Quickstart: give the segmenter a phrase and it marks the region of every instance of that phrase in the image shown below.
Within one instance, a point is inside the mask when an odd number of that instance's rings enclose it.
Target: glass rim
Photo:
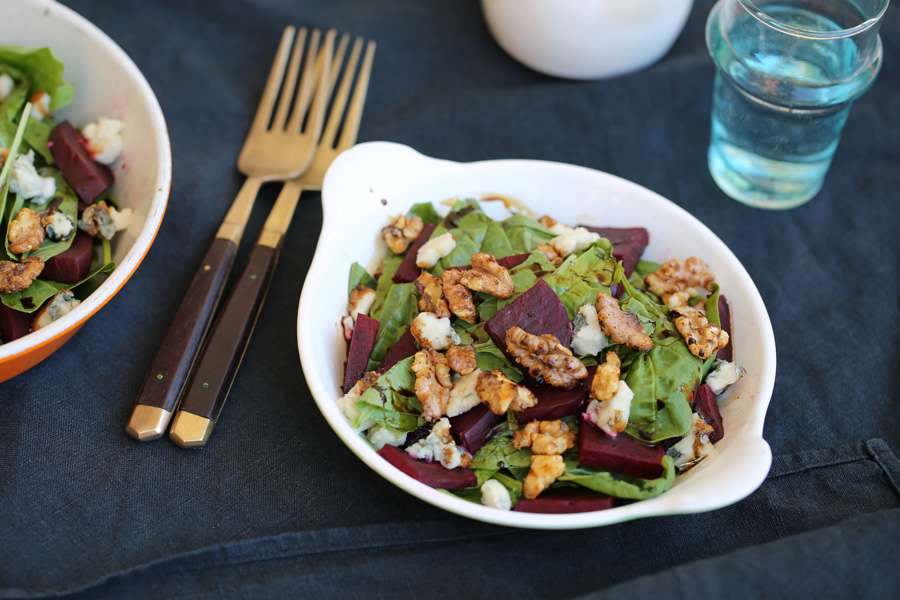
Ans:
[[[758,6],[755,0],[737,0],[749,14],[765,25],[785,34],[812,39],[843,39],[855,36],[867,31],[879,23],[889,6],[891,0],[883,0],[879,10],[870,17],[853,27],[831,31],[823,31],[799,27],[785,23],[774,17]]]

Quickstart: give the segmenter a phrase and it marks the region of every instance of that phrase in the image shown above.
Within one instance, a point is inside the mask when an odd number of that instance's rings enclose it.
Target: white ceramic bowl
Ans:
[[[730,250],[706,226],[675,204],[636,184],[596,170],[559,163],[527,160],[499,160],[461,164],[427,157],[406,146],[384,142],[364,143],[342,154],[327,172],[323,188],[324,227],[300,299],[298,318],[298,342],[303,371],[319,409],[338,436],[361,459],[384,478],[426,502],[464,516],[501,525],[536,528],[570,528],[596,526],[645,517],[706,511],[729,505],[749,495],[763,482],[772,460],[769,447],[762,437],[764,418],[774,384],[776,362],[774,336],[765,306],[749,275]],[[616,226],[644,226],[649,230],[651,242],[644,256],[654,259],[698,255],[710,264],[732,308],[736,359],[749,373],[728,392],[721,405],[727,436],[717,444],[718,453],[677,479],[672,489],[657,498],[596,512],[556,515],[507,512],[478,505],[437,491],[409,477],[389,464],[350,426],[336,405],[342,378],[345,349],[339,321],[346,304],[346,275],[353,260],[375,267],[384,251],[378,232],[390,215],[403,212],[414,202],[439,201],[454,197],[477,197],[485,193],[501,193],[518,198],[540,213],[547,213],[563,222]],[[502,212],[497,202],[484,205]]]
[[[165,121],[159,104],[149,85],[136,66],[120,47],[95,26],[71,10],[51,0],[4,0],[0,5],[0,39],[2,43],[39,47],[50,46],[65,64],[65,78],[75,86],[75,101],[56,115],[59,120],[67,119],[77,127],[101,116],[115,117],[125,122],[123,155],[113,168],[116,180],[113,192],[118,203],[135,211],[130,226],[113,240],[113,252],[117,267],[94,293],[75,310],[48,326],[12,342],[0,346],[0,381],[7,379],[43,360],[66,341],[91,316],[110,300],[133,274],[148,251],[161,224],[170,192],[171,178],[171,150]]]
[[[616,76],[643,68],[659,60],[671,47],[683,28],[694,0],[482,0],[483,13],[488,26],[498,44],[515,59],[535,70],[549,75],[577,79],[593,79]]]

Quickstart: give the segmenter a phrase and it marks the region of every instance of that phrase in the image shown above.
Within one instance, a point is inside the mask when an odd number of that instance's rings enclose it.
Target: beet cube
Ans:
[[[80,281],[88,275],[93,255],[93,245],[92,238],[84,233],[78,232],[68,250],[48,260],[41,275],[41,279],[65,283],[75,283]]]
[[[419,276],[421,269],[416,265],[416,261],[418,250],[428,241],[436,227],[434,224],[425,224],[422,229],[419,235],[412,243],[407,250],[405,255],[393,277],[394,283],[409,283],[414,281]]]
[[[596,511],[612,508],[615,503],[615,499],[609,496],[595,493],[588,490],[566,489],[548,490],[535,499],[521,499],[514,508],[515,511],[524,512],[554,514],[572,513]]]
[[[660,477],[663,473],[662,460],[665,453],[663,446],[653,446],[643,443],[624,433],[614,438],[602,431],[583,417],[579,433],[579,463],[585,467],[633,476],[638,478],[651,479]]]
[[[500,258],[497,259],[498,264],[508,269],[510,269],[520,264],[526,260],[530,255],[527,253],[523,253]]]
[[[49,138],[51,152],[55,161],[60,169],[64,178],[84,202],[91,203],[112,185],[114,177],[111,170],[105,165],[95,162],[87,150],[81,135],[68,121],[63,121],[52,130]]]
[[[720,295],[718,303],[718,307],[722,329],[729,333],[730,338],[728,344],[717,352],[717,358],[722,360],[729,361],[733,361],[733,336],[731,316],[729,303],[724,295]]]
[[[414,337],[408,328],[403,335],[386,351],[380,370],[384,372],[391,368],[398,362],[415,354],[418,349]]]
[[[359,314],[353,329],[346,362],[343,385],[343,392],[347,393],[364,374],[374,345],[380,322],[363,314]]]
[[[557,295],[544,280],[540,279],[530,288],[493,316],[485,325],[485,329],[497,346],[505,351],[506,347],[505,337],[508,329],[517,326],[534,335],[552,334],[565,346],[570,346],[572,335],[572,325],[565,308]]]
[[[464,468],[447,469],[438,462],[428,462],[417,460],[406,452],[393,446],[386,445],[377,453],[402,472],[431,487],[441,489],[461,489],[474,487],[478,484],[475,474],[471,469]]]
[[[649,242],[649,232],[644,228],[619,228],[584,226],[589,230],[597,233],[612,242],[614,255],[617,259],[622,261],[625,275],[630,276],[644,252]]]
[[[515,415],[520,423],[525,423],[535,420],[552,420],[581,413],[584,409],[588,396],[586,382],[572,389],[559,388],[545,384],[528,386],[538,399],[538,404]],[[592,381],[591,375],[584,382]]]
[[[694,409],[714,430],[709,439],[714,443],[722,439],[724,435],[724,423],[718,405],[716,395],[709,386],[705,384],[701,384],[698,388],[694,400]]]
[[[451,428],[451,433],[457,443],[473,454],[479,450],[487,441],[496,425],[503,421],[504,417],[493,414],[484,403],[460,415],[450,418]]]
[[[20,312],[0,304],[0,343],[5,342],[10,342],[26,335],[30,332],[31,324],[33,318],[32,314]]]

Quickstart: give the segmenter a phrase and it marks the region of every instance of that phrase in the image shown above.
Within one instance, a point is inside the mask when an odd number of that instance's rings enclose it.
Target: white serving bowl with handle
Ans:
[[[429,158],[406,146],[385,142],[367,142],[341,154],[327,172],[322,193],[324,225],[300,300],[297,323],[299,351],[305,379],[321,412],[340,439],[369,466],[387,480],[424,501],[457,514],[490,523],[518,527],[554,529],[592,527],[646,517],[710,511],[734,503],[750,494],[763,482],[771,463],[771,451],[763,436],[763,423],[775,380],[776,352],[772,327],[760,294],[743,266],[725,244],[700,221],[670,201],[634,183],[602,172],[567,164],[529,160],[498,160],[464,163]],[[454,197],[478,197],[484,194],[504,194],[520,200],[540,214],[548,214],[562,222],[614,226],[644,226],[650,231],[650,243],[644,256],[652,260],[697,255],[709,263],[729,301],[732,312],[735,360],[747,369],[747,375],[728,390],[720,405],[727,434],[716,446],[718,452],[676,480],[671,490],[655,498],[594,512],[563,514],[538,514],[504,511],[475,504],[429,487],[404,474],[378,455],[365,438],[354,430],[338,408],[346,348],[339,324],[347,303],[347,273],[353,260],[374,269],[385,252],[379,234],[390,215],[405,212],[414,202],[439,202]],[[503,210],[499,203],[487,203],[486,208],[498,217]]]

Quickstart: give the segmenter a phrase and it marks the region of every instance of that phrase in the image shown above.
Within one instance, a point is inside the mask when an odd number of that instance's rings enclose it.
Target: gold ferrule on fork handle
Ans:
[[[264,181],[260,177],[251,177],[247,178],[235,198],[229,210],[219,228],[216,235],[217,238],[230,240],[239,246],[245,228],[249,219],[255,200]]]
[[[213,429],[214,423],[211,419],[194,414],[184,410],[179,410],[175,415],[169,434],[170,438],[174,443],[183,448],[196,448],[204,446],[208,440]]]
[[[264,228],[258,240],[258,244],[275,249],[279,247],[283,238],[283,233],[268,228]]]
[[[160,438],[165,432],[168,426],[172,416],[172,412],[159,407],[140,404],[136,404],[126,428],[128,434],[139,441],[148,441]]]

